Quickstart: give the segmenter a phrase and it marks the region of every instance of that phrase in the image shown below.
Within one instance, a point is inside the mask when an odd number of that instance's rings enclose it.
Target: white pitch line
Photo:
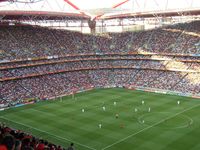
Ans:
[[[107,146],[101,149],[102,150],[104,150],[113,146],[114,145],[115,145],[124,141],[131,137],[132,137],[138,134],[151,128],[163,122],[176,116],[183,113],[196,107],[200,106],[200,104],[198,105],[194,105],[196,106],[191,107],[180,112],[175,114],[175,115],[168,117],[167,118],[160,121],[154,124],[143,129],[128,136],[122,139],[115,142],[114,143]]]
[[[57,137],[57,139],[62,139],[66,141],[72,142],[78,145],[82,146],[91,150],[98,150],[96,149],[83,144],[77,142],[63,137],[55,135],[43,130],[32,127],[32,126],[17,122],[3,117],[0,117],[1,118],[9,121],[17,124],[20,124],[26,127],[31,128],[40,132],[42,132],[54,137]]]

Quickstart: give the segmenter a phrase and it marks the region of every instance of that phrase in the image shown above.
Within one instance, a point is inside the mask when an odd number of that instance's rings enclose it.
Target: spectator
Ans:
[[[6,135],[3,139],[1,147],[3,149],[7,148],[5,149],[7,150],[14,150],[15,148],[15,140],[13,136],[8,134],[9,135]]]
[[[68,146],[67,150],[75,150],[74,145],[74,143],[71,143],[69,147]]]

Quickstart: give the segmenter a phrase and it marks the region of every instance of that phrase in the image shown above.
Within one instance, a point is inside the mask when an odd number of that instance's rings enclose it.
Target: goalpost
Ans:
[[[58,97],[60,98],[60,102],[62,102],[62,97]]]
[[[72,92],[72,100],[75,100],[75,92]]]

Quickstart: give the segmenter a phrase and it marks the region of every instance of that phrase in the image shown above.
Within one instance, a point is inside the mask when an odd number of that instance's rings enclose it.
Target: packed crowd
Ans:
[[[56,145],[45,140],[37,138],[32,135],[19,130],[16,130],[6,126],[5,124],[1,123],[0,124],[0,150],[74,150],[74,147],[72,142],[68,148],[64,148],[58,145]]]
[[[78,55],[74,56],[69,56],[57,58],[52,58],[48,59],[47,57],[45,60],[45,58],[37,60],[20,60],[16,61],[14,60],[7,62],[0,62],[0,70],[7,69],[15,68],[35,66],[55,64],[64,63],[74,62],[81,61],[87,61],[91,60],[95,61],[110,60],[153,60],[171,61],[171,60],[179,62],[200,62],[199,57],[197,56],[190,56],[174,55],[170,56],[165,54],[164,55],[152,54],[125,54],[127,55],[121,54],[108,54],[104,55],[86,55],[82,56]]]
[[[25,102],[31,100],[40,100],[53,99],[68,94],[92,88],[111,87],[120,87],[125,86],[151,88],[175,91],[186,93],[191,93],[195,95],[200,93],[200,60],[198,54],[200,54],[200,21],[194,21],[194,22],[179,24],[146,31],[119,33],[111,33],[100,35],[86,35],[81,33],[62,30],[58,30],[40,27],[24,26],[17,27],[13,26],[1,27],[0,30],[0,109],[2,104],[7,107]],[[43,140],[38,139],[21,131],[12,129],[0,124],[0,148],[7,150],[13,149],[22,150],[32,149],[41,150],[45,149],[54,150],[65,150],[60,147]],[[135,53],[150,52],[155,54],[137,54]],[[30,60],[30,58],[36,58],[39,60]]]
[[[47,99],[70,93],[79,90],[83,90],[92,87],[123,86],[130,85],[186,92],[195,94],[199,93],[199,83],[200,61],[198,56],[189,56],[188,54],[199,54],[200,36],[200,28],[199,30],[200,21],[194,21],[189,23],[184,23],[146,31],[119,33],[111,33],[100,35],[87,35],[76,32],[39,27],[27,26],[13,26],[1,27],[0,32],[1,39],[0,42],[1,47],[0,80],[0,98],[7,103],[15,103],[20,102],[26,99],[34,98],[39,99]],[[153,52],[155,54],[128,54],[131,52],[142,52]],[[30,58],[40,58],[37,60],[30,60]],[[18,59],[29,59],[25,61]],[[185,54],[185,56],[181,56],[180,54]],[[17,78],[17,80],[12,79]]]
[[[156,53],[160,52],[167,53],[192,54],[200,54],[200,21],[195,21],[193,22],[180,24],[172,26],[145,31],[135,32],[115,33],[111,33],[100,35],[88,35],[77,32],[68,31],[64,30],[59,30],[41,27],[23,26],[8,26],[0,28],[0,38],[1,36],[0,45],[1,45],[0,54],[1,60],[10,60],[17,59],[34,58],[48,56],[63,56],[71,54],[86,54],[91,53],[95,54],[116,53],[126,53],[143,51]]]
[[[171,60],[165,59],[161,60],[145,59],[139,59],[131,58],[133,59],[128,59],[121,57],[122,58],[102,59],[91,59],[78,61],[76,60],[69,62],[58,62],[60,63],[53,62],[50,64],[42,64],[41,61],[39,65],[37,65],[37,63],[30,66],[19,67],[9,68],[10,67],[8,64],[8,69],[0,69],[1,70],[0,79],[10,78],[14,77],[19,78],[30,76],[43,75],[52,73],[65,72],[81,70],[87,69],[87,70],[100,68],[98,69],[109,68],[133,68],[138,69],[136,68],[145,69],[167,70],[174,70],[191,71],[200,72],[200,62],[182,61],[178,61],[175,59]],[[12,63],[15,64],[16,66],[16,63]]]
[[[58,97],[61,95],[68,94],[93,87],[125,86],[130,85],[137,87],[143,87],[156,88],[160,89],[167,90],[179,91],[185,93],[191,93],[198,94],[200,90],[200,72],[196,73],[189,72],[169,71],[160,70],[138,69],[97,69],[95,70],[88,70],[76,71],[54,74],[15,80],[12,80],[1,82],[0,92],[2,97],[11,103],[21,100],[33,98],[42,99],[49,99],[54,97]]]

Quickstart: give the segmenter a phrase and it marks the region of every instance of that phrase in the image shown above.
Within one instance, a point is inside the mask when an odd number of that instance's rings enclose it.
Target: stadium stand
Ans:
[[[0,33],[2,37],[4,37],[1,41],[1,58],[4,60],[22,59],[43,57],[52,56],[62,56],[80,54],[95,54],[99,53],[103,54],[110,53],[128,53],[142,51],[156,53],[191,54],[199,54],[199,32],[200,21],[194,21],[194,22],[175,25],[165,27],[146,31],[133,32],[117,33],[109,33],[104,35],[98,36],[81,34],[81,33],[62,30],[51,29],[42,27],[24,26],[1,26],[1,30]]]
[[[29,103],[33,101],[52,99],[66,95],[93,88],[112,87],[138,87],[174,91],[196,95],[200,93],[200,61],[198,57],[200,52],[200,21],[195,21],[188,23],[183,23],[145,31],[118,33],[110,33],[99,35],[88,35],[77,32],[63,30],[59,30],[35,26],[1,26],[0,31],[0,37],[3,37],[0,41],[1,48],[0,53],[0,84],[0,107],[4,108],[23,103]],[[40,149],[61,150],[64,148],[36,138],[30,135],[14,129],[1,125],[0,128],[1,133],[0,136],[5,136],[1,142],[4,143],[4,140],[9,139],[23,149]]]
[[[8,127],[4,124],[0,124],[0,140],[2,139],[2,141],[0,141],[0,148],[2,150],[39,150],[64,150],[66,149],[58,145],[58,146],[42,139],[37,138],[27,133],[25,133],[22,131],[13,129]]]
[[[49,99],[76,92],[76,91],[88,89],[95,87],[124,86],[156,88],[156,89],[171,90],[186,93],[198,94],[200,85],[200,66],[198,56],[200,50],[199,43],[200,45],[199,29],[200,21],[193,21],[193,22],[174,25],[151,30],[137,32],[111,33],[100,35],[87,35],[76,32],[62,30],[58,30],[34,26],[3,26],[0,30],[0,35],[3,37],[0,42],[1,46],[1,60],[0,67],[1,73],[0,77],[1,85],[1,103],[8,105],[14,105],[30,99]]]
[[[91,131],[87,134],[82,134],[89,142],[86,141],[78,143],[70,134],[73,124],[69,128],[66,132],[57,128],[50,128],[50,130],[44,130],[32,125],[34,116],[40,116],[34,112],[32,117],[23,110],[22,112],[28,116],[31,125],[21,122],[25,118],[11,117],[6,116],[7,109],[47,100],[50,104],[58,102],[65,110],[69,105],[66,108],[61,98],[66,95],[72,95],[73,102],[77,102],[77,97],[73,98],[75,93],[97,88],[122,87],[132,89],[200,98],[200,22],[199,18],[200,10],[197,2],[185,2],[191,7],[187,8],[170,9],[168,0],[166,2],[164,11],[159,2],[154,1],[157,9],[153,10],[149,9],[146,1],[142,4],[144,8],[140,7],[140,3],[128,0],[124,0],[117,4],[112,5],[111,9],[106,7],[101,9],[85,9],[75,4],[70,0],[56,1],[28,0],[0,0],[0,95],[0,110],[3,114],[0,118],[0,150],[74,150],[74,144],[69,142],[74,142],[77,149],[109,149],[110,147],[123,141],[130,137],[142,132],[163,122],[162,120],[155,124],[151,125],[141,120],[143,115],[135,118],[139,124],[148,126],[137,132],[111,144],[103,146],[104,141],[108,139],[97,133],[97,139],[103,138],[103,142],[94,141],[94,145],[102,144],[101,148],[93,148],[93,136]],[[180,128],[189,129],[191,132],[193,122],[198,123],[194,118],[196,116],[190,117],[183,115],[178,119],[182,121]],[[36,122],[44,122],[46,129],[52,122],[56,124],[63,122],[62,126],[66,126],[69,122],[60,118],[58,122],[59,115],[52,114],[57,118],[50,121],[49,117],[40,115],[44,117]],[[180,147],[178,140],[187,139],[179,134],[177,139],[167,142],[168,147],[165,149],[178,149],[172,147],[173,143]],[[141,137],[134,148],[145,149],[150,145],[142,142]],[[84,34],[79,32],[64,30],[73,28],[78,31],[90,30],[91,34]],[[198,148],[196,143],[190,143],[188,148],[185,142],[184,149]],[[120,29],[122,33],[108,33],[110,28]],[[114,104],[114,108],[120,98],[113,94]],[[129,125],[120,120],[120,130]],[[56,141],[63,146],[67,143],[70,147],[64,148],[51,142]],[[134,106],[135,114],[140,108],[131,103],[131,112]],[[98,120],[98,129],[107,127]],[[178,113],[178,115],[197,106],[187,108],[184,104],[184,111]],[[170,111],[165,111],[156,113],[158,114],[171,115]],[[179,129],[179,123],[175,121],[175,125],[173,129]],[[103,109],[105,112],[105,100],[100,99],[103,105]],[[153,145],[155,142],[149,141],[147,135],[144,139]],[[142,100],[142,106],[146,99],[141,96],[139,101]],[[63,136],[56,136],[56,132],[62,132]],[[179,110],[183,105],[179,106],[180,102],[178,98],[177,105]],[[122,117],[116,111],[115,118]],[[80,109],[83,113],[90,107]],[[63,112],[62,117],[69,118],[69,114],[65,115]],[[165,124],[171,118],[167,117],[164,121]],[[159,148],[164,149],[164,143],[159,142],[162,146]],[[79,134],[81,130],[77,131],[78,127],[73,130]],[[126,2],[128,7],[120,7]],[[56,137],[56,140],[52,140],[49,136]],[[10,110],[11,114],[15,114],[12,108]],[[151,109],[149,104],[148,109],[148,114]],[[123,147],[123,149],[132,149],[133,145],[131,148]],[[174,111],[176,116],[173,116],[176,120],[177,112]],[[169,131],[167,135],[160,131],[164,135],[170,136]],[[135,121],[131,118],[131,125]],[[154,29],[146,29],[154,26]],[[44,113],[42,110],[36,113]],[[56,10],[57,4],[60,8]],[[83,124],[78,124],[79,128]],[[101,132],[107,136],[106,132]],[[78,123],[82,121],[77,119]],[[174,7],[175,2],[172,1]],[[166,25],[169,23],[174,25]],[[91,142],[92,144],[86,145]],[[129,30],[129,32],[123,32]]]

